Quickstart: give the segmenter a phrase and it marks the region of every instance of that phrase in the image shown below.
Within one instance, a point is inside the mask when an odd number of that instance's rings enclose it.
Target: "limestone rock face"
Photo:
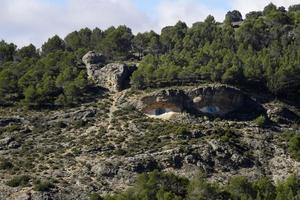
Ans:
[[[148,115],[161,115],[170,112],[181,112],[186,111],[186,112],[198,115],[208,115],[220,117],[225,117],[233,112],[238,111],[244,110],[249,110],[249,108],[253,108],[252,112],[256,109],[259,109],[259,105],[255,108],[255,102],[246,95],[239,90],[239,89],[223,85],[219,85],[215,86],[210,85],[196,88],[188,89],[166,89],[146,95],[140,99],[136,107],[143,112]]]
[[[136,70],[136,66],[129,66],[125,64],[117,63],[112,63],[105,65],[105,60],[102,54],[100,54],[93,52],[88,52],[83,58],[83,62],[85,63],[87,70],[88,77],[94,81],[98,86],[102,87],[114,92],[117,92],[127,88],[129,86],[130,78],[130,77],[135,70]]]
[[[94,73],[99,69],[105,64],[105,58],[102,54],[94,52],[95,51],[90,51],[85,55],[83,56],[82,60],[85,65],[86,65],[88,77],[91,78],[95,77],[94,76]]]
[[[117,92],[127,88],[129,86],[130,78],[131,74],[136,70],[136,66],[129,66],[124,64],[116,63],[111,63],[96,71],[95,71],[94,75],[94,79],[97,85],[101,86],[108,89],[108,90]]]

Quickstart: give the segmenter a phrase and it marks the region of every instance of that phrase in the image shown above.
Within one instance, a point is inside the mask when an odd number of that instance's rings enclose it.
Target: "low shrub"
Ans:
[[[27,186],[29,185],[30,177],[26,175],[22,175],[20,176],[16,176],[11,179],[12,180],[7,181],[7,183],[6,184],[11,187]]]
[[[141,174],[134,185],[130,188],[123,192],[112,196],[108,196],[103,199],[108,200],[138,200],[142,199],[161,200],[184,200],[182,199],[195,200],[203,199],[210,200],[214,199],[233,200],[251,200],[255,199],[274,200],[299,199],[300,195],[299,193],[300,187],[300,178],[297,176],[292,176],[283,181],[279,182],[276,186],[267,176],[251,182],[248,178],[239,176],[233,177],[224,185],[209,182],[204,175],[194,177],[192,181],[170,174],[155,171],[145,174]]]
[[[298,134],[296,134],[290,138],[288,144],[288,150],[292,157],[298,161],[300,161],[300,135]]]
[[[0,161],[0,170],[7,170],[13,168],[13,164],[8,160],[6,159],[4,159]]]
[[[97,193],[92,193],[90,196],[89,200],[102,200],[101,196]]]
[[[39,191],[44,192],[48,191],[55,186],[50,182],[48,181],[43,181],[39,180],[34,184],[34,188],[32,188],[36,191]]]
[[[220,140],[225,143],[231,143],[238,144],[239,142],[239,138],[238,136],[233,129],[225,128],[227,129],[222,129],[219,134],[221,134]]]
[[[259,126],[260,127],[264,127],[266,125],[267,121],[266,117],[262,115],[258,117],[254,120],[255,124]]]

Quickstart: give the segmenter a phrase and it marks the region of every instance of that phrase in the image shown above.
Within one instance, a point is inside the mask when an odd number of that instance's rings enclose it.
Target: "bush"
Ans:
[[[48,181],[40,181],[40,180],[36,182],[33,189],[36,191],[39,191],[44,192],[48,191],[55,186],[50,182]]]
[[[206,179],[205,179],[201,174],[197,176],[189,183],[188,190],[188,199],[190,200],[209,199],[219,199],[219,189],[217,185],[212,184],[208,183]]]
[[[254,120],[255,124],[259,126],[260,127],[264,127],[265,126],[267,121],[265,116],[262,115],[258,117]]]
[[[8,160],[4,159],[5,160],[1,160],[0,163],[0,168],[1,170],[5,170],[13,168],[13,164]]]
[[[229,182],[228,187],[227,185],[227,190],[231,195],[233,198],[234,199],[255,199],[256,195],[256,192],[251,183],[252,182],[249,182],[247,178],[237,176],[239,177],[233,177]]]
[[[189,134],[189,130],[185,127],[181,126],[182,127],[179,127],[176,129],[174,134],[177,135],[184,135]]]
[[[91,194],[89,199],[92,200],[102,200],[101,196],[97,193],[93,193]]]
[[[300,180],[298,176],[292,175],[284,181],[279,182],[277,186],[276,191],[277,195],[276,196],[276,200],[282,200],[291,199],[295,199],[295,200],[300,198],[299,189],[300,191]]]
[[[275,186],[273,182],[269,178],[265,177],[251,183],[246,177],[239,177],[241,176],[233,177],[226,185],[222,185],[215,183],[209,183],[204,175],[196,176],[192,181],[169,174],[158,172],[152,172],[150,173],[140,175],[133,187],[119,194],[105,197],[104,200],[139,200],[143,199],[154,200],[181,200],[185,199],[190,200],[198,200],[202,199],[209,200],[221,199],[226,200],[250,200],[255,199],[274,200],[299,199],[300,195],[299,191],[300,189],[300,179],[296,176],[292,176],[281,182]],[[96,199],[97,200],[98,195],[95,195]]]
[[[288,145],[288,150],[292,157],[298,161],[300,161],[300,135],[296,135],[292,136],[289,140]]]
[[[161,200],[182,200],[187,193],[187,189],[188,181],[187,179],[178,177],[172,174],[168,174],[155,171],[147,174],[143,174],[139,176],[137,181],[133,187],[125,192],[121,194],[115,196],[111,196],[105,197],[105,200],[125,200],[130,199],[138,200],[142,199]]]
[[[257,192],[256,199],[272,200],[275,199],[276,195],[276,189],[272,182],[269,178],[264,177],[256,181],[255,181],[253,185],[255,189]]]
[[[229,143],[238,144],[240,142],[239,139],[238,135],[237,135],[233,129],[228,129],[229,128],[225,129],[221,129],[219,130],[220,132],[219,134],[223,135],[220,137],[220,141],[224,142],[225,143]]]
[[[26,175],[21,175],[23,176],[16,176],[7,182],[6,184],[11,187],[27,186],[29,185],[30,177]]]

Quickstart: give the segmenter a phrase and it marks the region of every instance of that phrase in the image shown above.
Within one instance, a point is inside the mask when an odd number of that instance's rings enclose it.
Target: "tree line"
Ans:
[[[113,27],[103,30],[98,28],[92,29],[86,28],[70,33],[63,39],[56,35],[44,43],[40,49],[31,44],[20,49],[14,44],[0,41],[0,104],[20,104],[31,107],[39,107],[47,105],[73,105],[81,101],[80,96],[88,91],[89,84],[81,58],[89,50],[100,52],[106,57],[107,62],[135,60],[140,63],[137,71],[133,74],[131,82],[133,87],[141,89],[164,83],[170,83],[184,81],[197,81],[220,82],[249,87],[258,86],[266,88],[275,95],[296,99],[300,92],[300,5],[290,6],[287,11],[284,7],[278,7],[273,4],[269,4],[261,11],[249,12],[244,19],[239,11],[235,10],[227,13],[223,23],[216,22],[213,16],[209,16],[202,22],[196,22],[190,28],[183,22],[179,21],[176,25],[163,28],[160,34],[151,31],[134,35],[129,27],[123,26]]]
[[[300,42],[300,5],[291,6],[287,11],[284,7],[277,7],[273,4],[268,4],[263,11],[252,12],[248,13],[244,19],[239,11],[234,11],[228,12],[223,23],[216,22],[213,16],[208,16],[204,22],[198,22],[189,27],[183,22],[179,22],[174,26],[163,28],[160,37],[160,53],[148,53],[147,48],[143,48],[147,54],[141,62],[138,70],[133,74],[132,83],[136,88],[143,88],[151,86],[155,82],[176,82],[179,80],[202,80],[210,82],[221,82],[231,84],[257,88],[257,87],[266,88],[275,95],[296,99],[300,93],[300,50],[299,46]]]

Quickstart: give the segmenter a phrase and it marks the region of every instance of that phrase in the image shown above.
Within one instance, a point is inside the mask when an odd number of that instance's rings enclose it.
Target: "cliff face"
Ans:
[[[227,117],[233,113],[238,111],[241,115],[244,114],[248,114],[248,117],[255,117],[254,113],[258,114],[263,112],[263,109],[255,102],[241,91],[235,88],[223,85],[210,85],[200,87],[185,89],[167,89],[161,90],[148,94],[141,98],[137,104],[137,108],[147,115],[152,116],[159,116],[170,112],[177,113],[185,112],[196,115],[205,115],[219,117]]]

